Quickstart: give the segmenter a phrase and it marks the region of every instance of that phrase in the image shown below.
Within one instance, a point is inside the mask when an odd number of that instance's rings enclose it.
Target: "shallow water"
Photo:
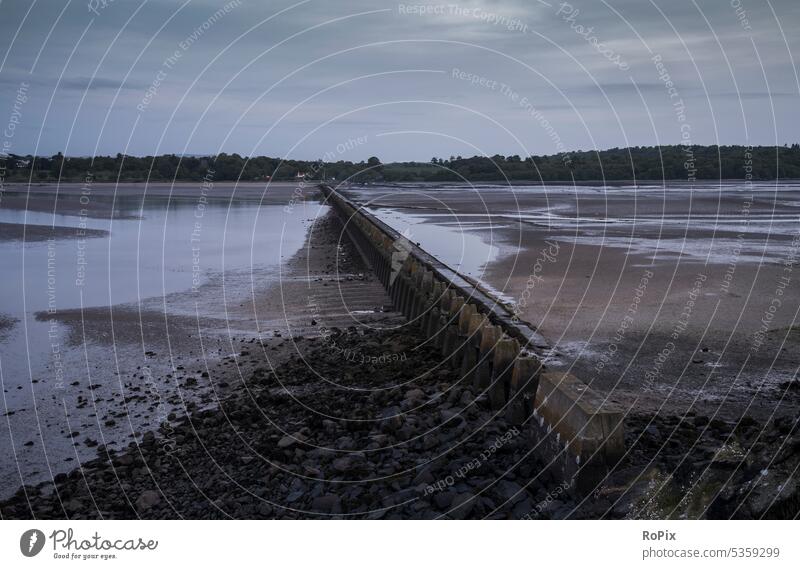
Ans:
[[[623,186],[567,185],[508,186],[487,184],[457,186],[415,185],[409,187],[383,186],[349,189],[348,194],[357,200],[371,204],[371,210],[399,231],[406,229],[417,232],[421,245],[450,265],[478,278],[486,265],[525,246],[509,229],[523,225],[539,228],[552,238],[566,242],[623,249],[644,259],[682,259],[713,264],[725,264],[735,258],[738,263],[775,263],[786,257],[792,247],[791,241],[800,228],[800,186],[796,182],[766,183],[725,182],[719,183]]]
[[[162,199],[156,199],[129,213],[140,215],[140,219],[82,219],[78,216],[7,210],[0,210],[0,222],[63,226],[78,229],[81,223],[87,228],[111,231],[108,237],[59,239],[52,242],[32,242],[20,247],[20,242],[0,243],[0,262],[4,268],[4,278],[0,284],[0,311],[19,317],[26,312],[45,310],[53,303],[60,309],[119,304],[190,289],[207,281],[209,275],[232,271],[266,267],[280,263],[282,256],[291,255],[302,245],[306,229],[297,223],[287,223],[282,207],[235,203],[211,202],[201,210],[190,199],[173,200],[167,208]],[[47,293],[48,276],[53,290]]]
[[[230,301],[248,293],[253,278],[278,273],[278,266],[302,246],[307,230],[306,220],[327,211],[314,203],[302,204],[287,214],[282,205],[259,205],[258,201],[210,200],[181,196],[170,199],[157,195],[144,199],[122,199],[116,214],[122,218],[105,219],[0,208],[0,222],[66,227],[74,229],[54,240],[31,242],[0,242],[0,265],[5,273],[0,283],[0,312],[17,320],[15,327],[6,333],[0,351],[4,387],[9,390],[51,372],[49,346],[60,339],[59,334],[51,335],[51,322],[36,317],[37,313],[144,302],[180,292],[199,294],[203,289],[201,310],[205,316],[224,311],[223,295]],[[81,228],[109,231],[108,236],[84,238],[77,234]],[[209,283],[216,283],[218,290],[207,291]]]
[[[496,260],[500,251],[499,246],[493,243],[491,237],[486,238],[479,232],[492,229],[491,225],[479,225],[472,222],[465,224],[459,219],[453,221],[452,217],[431,223],[429,216],[412,214],[400,211],[384,210],[378,209],[371,212],[383,221],[405,235],[412,242],[419,243],[426,251],[462,273],[476,278],[480,278],[487,263]]]
[[[143,185],[94,184],[92,199],[113,203],[114,219],[80,217],[73,206],[55,214],[41,211],[41,195],[52,197],[53,188],[36,188],[39,212],[0,207],[0,222],[62,227],[51,241],[0,241],[0,264],[4,272],[0,285],[0,315],[14,319],[13,327],[0,331],[0,414],[7,426],[0,442],[0,497],[14,491],[19,485],[44,481],[95,454],[87,439],[118,448],[163,423],[175,408],[175,395],[183,388],[178,377],[208,366],[230,350],[226,337],[243,333],[257,335],[257,323],[239,315],[229,321],[229,310],[263,294],[280,276],[283,264],[303,246],[310,223],[330,209],[314,201],[299,200],[290,208],[294,187],[278,188],[264,200],[263,188],[250,185],[239,194],[232,184],[218,185],[219,198],[200,201],[198,187],[184,186],[172,195],[172,188],[158,187],[143,201]],[[61,187],[58,204],[76,203],[79,187]],[[83,238],[77,233],[82,228],[108,230],[107,236]],[[89,309],[113,306],[113,322],[108,312]],[[179,400],[191,400],[196,394],[185,392]],[[201,319],[207,319],[213,329],[202,328]]]

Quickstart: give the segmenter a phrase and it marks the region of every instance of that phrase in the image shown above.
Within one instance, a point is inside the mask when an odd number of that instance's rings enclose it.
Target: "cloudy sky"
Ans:
[[[800,84],[795,56],[800,56],[800,2],[793,0],[573,0],[570,4],[532,0],[486,0],[447,4],[406,4],[376,0],[149,0],[0,0],[0,119],[4,149],[14,153],[86,155],[232,152],[311,159],[328,155],[356,161],[375,154],[385,160],[427,160],[434,156],[486,154],[553,154],[566,150],[677,143],[773,145],[800,141]]]

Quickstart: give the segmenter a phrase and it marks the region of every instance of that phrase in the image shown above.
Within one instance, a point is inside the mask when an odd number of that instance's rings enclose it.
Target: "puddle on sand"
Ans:
[[[466,275],[480,279],[487,264],[496,260],[500,252],[499,246],[485,242],[478,227],[473,227],[472,223],[459,223],[451,221],[431,222],[429,216],[411,214],[381,208],[371,210],[371,213],[404,235],[411,241],[418,244],[425,250],[452,268]]]

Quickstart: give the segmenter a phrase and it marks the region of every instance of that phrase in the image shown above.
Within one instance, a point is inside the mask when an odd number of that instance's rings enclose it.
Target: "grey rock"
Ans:
[[[473,510],[476,502],[474,494],[467,492],[456,495],[453,500],[449,514],[452,517],[456,519],[464,519],[468,517]]]
[[[136,501],[136,507],[138,511],[146,511],[157,505],[161,502],[161,495],[157,492],[153,490],[146,490],[140,494]]]
[[[339,496],[335,494],[328,494],[315,498],[312,502],[312,509],[319,512],[336,514],[341,512],[341,500]]]

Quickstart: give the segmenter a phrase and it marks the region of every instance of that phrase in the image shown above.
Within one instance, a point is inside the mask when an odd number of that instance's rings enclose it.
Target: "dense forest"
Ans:
[[[555,155],[521,157],[517,155],[511,156],[434,158],[429,162],[382,163],[376,156],[364,162],[339,161],[335,162],[286,160],[261,156],[249,157],[225,153],[206,157],[170,155],[139,157],[125,155],[89,157],[66,157],[61,154],[49,157],[9,155],[0,156],[0,178],[6,181],[82,181],[87,178],[97,181],[198,181],[208,177],[216,181],[317,180],[349,180],[355,183],[391,182],[524,181],[596,181],[745,179],[767,180],[800,178],[800,144],[788,146],[756,147],[732,146],[677,146],[615,148],[599,151],[578,151]]]

